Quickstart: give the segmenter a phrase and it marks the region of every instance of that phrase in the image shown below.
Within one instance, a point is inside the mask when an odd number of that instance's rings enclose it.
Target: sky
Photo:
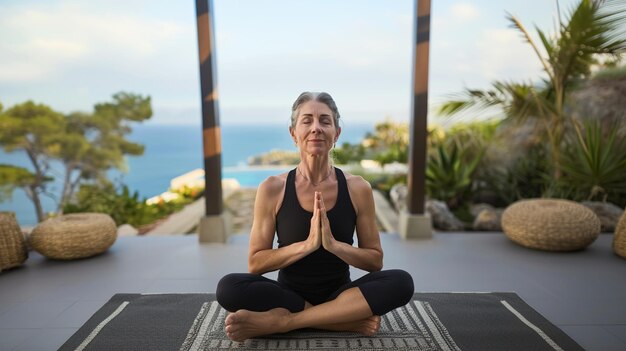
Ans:
[[[328,91],[337,102],[344,123],[373,123],[387,118],[406,122],[410,119],[413,25],[413,0],[214,0],[217,76],[221,124],[262,123],[288,123],[292,103],[302,91]],[[151,96],[154,114],[149,124],[201,124],[195,1],[139,0],[0,0],[0,101],[5,108],[29,100],[46,104],[61,112],[91,111],[95,103],[109,101],[114,93],[122,91]],[[493,80],[536,81],[542,76],[541,67],[533,51],[506,19],[507,12],[517,16],[533,34],[535,25],[552,33],[556,25],[556,0],[432,0],[430,49],[429,104],[432,110],[448,97],[464,88],[487,88]],[[559,0],[562,13],[570,11],[579,0]],[[439,119],[431,112],[430,121]]]

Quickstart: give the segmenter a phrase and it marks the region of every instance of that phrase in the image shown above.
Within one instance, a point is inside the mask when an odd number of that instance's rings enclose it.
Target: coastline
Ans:
[[[201,129],[194,125],[157,125],[149,123],[135,126],[129,138],[144,145],[145,150],[142,156],[127,156],[125,171],[113,170],[106,175],[116,184],[127,185],[131,193],[138,192],[140,199],[147,199],[167,191],[170,180],[187,171],[203,167]],[[250,157],[276,150],[295,150],[286,126],[281,124],[271,125],[265,123],[254,125],[224,125],[222,132],[222,178],[236,178],[243,187],[255,187],[269,176],[283,172],[296,166],[250,166],[246,164]],[[11,199],[0,203],[0,211],[10,211],[15,213],[21,226],[36,226],[37,220],[33,205],[22,189],[16,189]],[[346,123],[340,142],[359,142],[365,134],[373,129],[373,125],[350,123]],[[0,156],[4,163],[20,166],[30,169],[32,164],[23,152],[6,152],[0,149]],[[42,203],[45,212],[55,211],[57,205],[54,199],[43,196]],[[50,183],[50,189],[54,192],[62,188],[61,177]],[[58,174],[62,174],[63,166],[57,162],[52,162],[51,166]]]
[[[253,186],[244,186],[235,178],[222,178],[224,212],[228,219],[231,234],[248,234],[252,227],[254,212],[254,206],[258,184],[266,178],[258,179]],[[139,229],[139,235],[145,235],[164,234],[169,235],[193,233],[197,231],[197,224],[204,213],[204,197],[201,197],[193,203],[188,205],[182,210],[156,222]],[[378,208],[376,221],[379,232],[391,232],[397,230],[397,215],[393,215],[389,210],[390,206],[384,196],[375,191],[376,208]],[[174,189],[186,187],[192,188],[204,185],[204,169],[197,169],[172,179],[170,189]],[[280,166],[274,165],[247,165],[245,166],[231,167],[230,171],[248,172],[255,171],[270,171],[272,175],[291,170],[295,165]],[[148,200],[150,202],[167,201],[175,193],[169,191]],[[351,165],[342,165],[342,169],[351,170]]]

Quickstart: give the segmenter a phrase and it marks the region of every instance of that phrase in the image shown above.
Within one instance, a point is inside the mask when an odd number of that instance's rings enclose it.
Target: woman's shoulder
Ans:
[[[257,191],[261,194],[263,194],[266,196],[274,196],[280,194],[284,189],[287,178],[288,172],[266,178],[263,182],[260,183]]]
[[[257,190],[256,202],[259,206],[267,208],[268,210],[272,210],[274,215],[277,214],[284,195],[284,191],[286,184],[287,178],[289,171],[281,174],[269,177],[260,184]]]
[[[359,175],[354,175],[342,170],[349,188],[351,191],[353,190],[358,193],[360,193],[367,190],[371,191],[371,186],[369,182]]]
[[[371,186],[369,182],[365,180],[362,176],[350,174],[350,173],[343,171],[344,175],[346,179],[348,190],[354,208],[358,216],[363,208],[367,209],[373,206],[373,195]]]

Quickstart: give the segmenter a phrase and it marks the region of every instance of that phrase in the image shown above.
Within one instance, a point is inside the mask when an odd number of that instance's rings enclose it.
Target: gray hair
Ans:
[[[291,121],[290,128],[295,128],[297,120],[299,109],[304,103],[311,101],[315,101],[323,103],[329,107],[332,113],[335,127],[338,131],[339,127],[339,121],[340,115],[336,104],[331,95],[325,92],[302,92],[298,97],[292,106]]]

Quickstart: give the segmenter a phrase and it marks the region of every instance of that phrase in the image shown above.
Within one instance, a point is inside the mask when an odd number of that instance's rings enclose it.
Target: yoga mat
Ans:
[[[578,344],[528,305],[514,293],[416,293],[410,303],[383,316],[379,333],[372,338],[354,333],[324,331],[305,329],[248,340],[240,343],[229,340],[224,331],[224,320],[228,313],[215,301],[215,294],[116,294],[85,323],[59,350],[67,350],[231,350],[428,350],[481,350],[525,350],[583,350]]]

